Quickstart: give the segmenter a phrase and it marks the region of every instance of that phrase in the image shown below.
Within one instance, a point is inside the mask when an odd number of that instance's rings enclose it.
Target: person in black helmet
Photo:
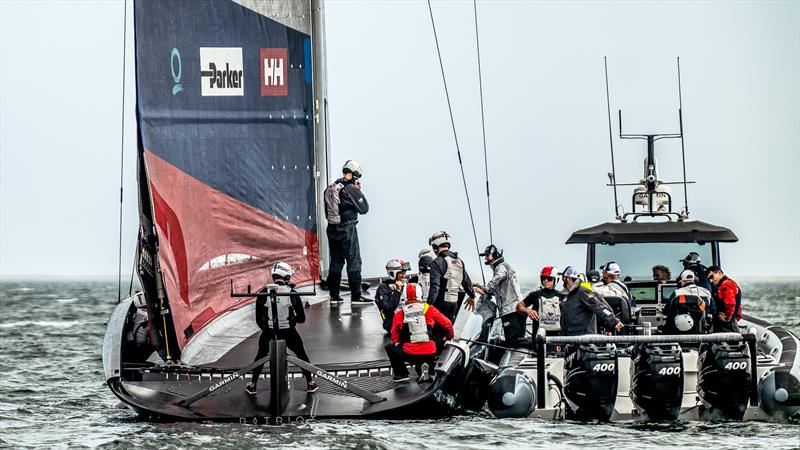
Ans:
[[[690,252],[684,259],[679,261],[682,263],[685,270],[690,270],[694,273],[697,286],[704,288],[711,292],[712,287],[707,277],[707,267],[703,265],[700,256],[697,252]]]
[[[361,301],[361,267],[362,263],[356,226],[359,215],[367,214],[369,210],[369,204],[361,189],[360,179],[363,173],[360,164],[352,160],[348,160],[343,167],[343,176],[325,189],[324,200],[328,223],[326,231],[329,245],[330,266],[327,281],[332,301],[341,301],[340,290],[342,271],[346,261],[348,284],[351,294],[351,301]]]
[[[506,344],[525,338],[525,327],[527,316],[517,310],[517,305],[522,297],[519,285],[515,271],[505,259],[503,255],[503,251],[492,243],[478,256],[484,256],[485,264],[490,266],[493,271],[493,277],[487,282],[485,286],[475,285],[474,290],[481,295],[493,295],[498,306]]]

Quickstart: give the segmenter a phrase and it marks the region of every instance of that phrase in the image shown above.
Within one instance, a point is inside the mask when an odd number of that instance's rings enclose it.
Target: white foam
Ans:
[[[48,321],[19,321],[15,322],[11,322],[5,323],[0,324],[0,328],[15,328],[33,326],[39,327],[56,328],[68,328],[80,324],[80,322],[76,321],[64,321],[60,322]]]
[[[78,300],[79,299],[74,297],[72,298],[60,298],[55,301],[58,301],[60,303],[70,303],[74,302]]]

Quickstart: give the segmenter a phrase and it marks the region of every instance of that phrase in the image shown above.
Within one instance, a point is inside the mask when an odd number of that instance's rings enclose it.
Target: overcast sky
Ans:
[[[632,132],[673,132],[678,130],[675,56],[681,56],[688,177],[698,183],[689,187],[690,217],[733,228],[741,242],[723,245],[725,269],[734,276],[800,275],[800,2],[572,2],[478,1],[488,153],[495,240],[521,275],[530,277],[544,264],[584,264],[584,248],[563,244],[573,230],[613,220],[613,192],[605,186],[610,165],[602,56],[608,56],[612,111],[623,109],[625,130]],[[122,106],[123,1],[0,1],[0,276],[115,274],[117,270],[121,127],[125,110],[125,193],[123,235],[123,274],[130,275],[136,231],[132,14],[129,6],[127,91]],[[327,35],[332,167],[354,158],[365,166],[364,189],[373,209],[359,224],[366,275],[382,274],[385,261],[395,256],[413,260],[435,230],[449,230],[475,279],[478,267],[427,7],[423,1],[327,1]],[[433,7],[481,246],[488,238],[473,9],[471,1],[435,1]],[[637,181],[641,176],[642,142],[615,140],[618,181]],[[657,147],[663,179],[681,178],[680,143],[663,141]],[[619,201],[629,210],[630,192],[622,189]],[[676,203],[683,204],[682,191],[676,188]]]

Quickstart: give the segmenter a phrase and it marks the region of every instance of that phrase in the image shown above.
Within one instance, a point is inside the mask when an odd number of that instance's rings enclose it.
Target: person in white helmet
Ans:
[[[326,230],[329,246],[330,265],[327,283],[332,301],[341,301],[340,290],[342,271],[346,261],[348,284],[351,295],[351,301],[361,301],[361,267],[362,263],[356,226],[359,215],[367,214],[369,210],[369,204],[361,189],[360,179],[363,174],[361,165],[356,161],[348,160],[343,167],[343,176],[325,189],[324,197],[325,209],[328,223]]]
[[[664,305],[664,312],[665,322],[662,330],[664,334],[696,334],[708,332],[713,320],[711,292],[705,288],[697,285],[696,273],[691,269],[685,269],[679,276],[679,288],[674,291]]]
[[[456,253],[451,251],[450,235],[445,230],[436,233],[429,239],[429,243],[437,255],[431,264],[430,286],[427,298],[427,303],[431,304],[444,314],[453,323],[464,299],[468,295],[467,308],[473,310],[475,305],[475,295],[470,277],[466,271],[463,262]]]
[[[567,296],[561,306],[561,334],[567,336],[575,336],[598,333],[598,321],[607,329],[621,331],[624,325],[615,316],[612,310],[603,299],[594,293],[589,283],[580,283],[580,272],[572,266],[567,266],[561,274]]]
[[[273,309],[268,301],[269,297],[258,297],[256,304],[256,321],[261,331],[258,344],[258,350],[254,362],[269,354],[269,342],[275,338],[284,340],[288,349],[295,353],[298,358],[309,363],[309,358],[304,348],[302,339],[296,329],[296,324],[305,322],[305,315],[303,303],[300,296],[293,295],[288,297],[282,296],[277,297],[276,304],[278,330],[274,329]],[[259,291],[263,294],[271,289],[275,289],[279,293],[296,292],[290,278],[295,273],[290,265],[284,262],[277,262],[272,266],[271,273],[273,284]],[[263,364],[253,369],[251,382],[246,385],[245,390],[250,395],[257,395],[257,383],[263,369]],[[303,370],[303,374],[307,381],[307,392],[312,393],[319,388],[309,371]]]
[[[376,291],[375,302],[379,309],[384,329],[387,333],[391,331],[392,321],[404,295],[404,290],[406,283],[405,277],[408,270],[410,270],[410,263],[401,259],[391,259],[385,266],[387,273],[389,277],[381,282]]]

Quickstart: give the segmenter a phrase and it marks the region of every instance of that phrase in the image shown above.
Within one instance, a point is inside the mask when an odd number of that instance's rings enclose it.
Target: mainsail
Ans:
[[[278,7],[273,3],[197,0],[193,1],[140,1],[135,3],[136,59],[142,229],[139,271],[151,303],[159,290],[168,302],[174,333],[171,338],[182,349],[192,336],[226,312],[244,305],[229,296],[231,279],[239,285],[263,286],[268,278],[270,265],[277,260],[289,262],[296,270],[295,283],[310,284],[319,275],[314,118],[310,3],[301,0]],[[144,250],[157,245],[157,258],[148,258]],[[144,274],[155,262],[161,269]],[[164,284],[155,289],[150,278]],[[158,244],[146,245],[148,236]]]

